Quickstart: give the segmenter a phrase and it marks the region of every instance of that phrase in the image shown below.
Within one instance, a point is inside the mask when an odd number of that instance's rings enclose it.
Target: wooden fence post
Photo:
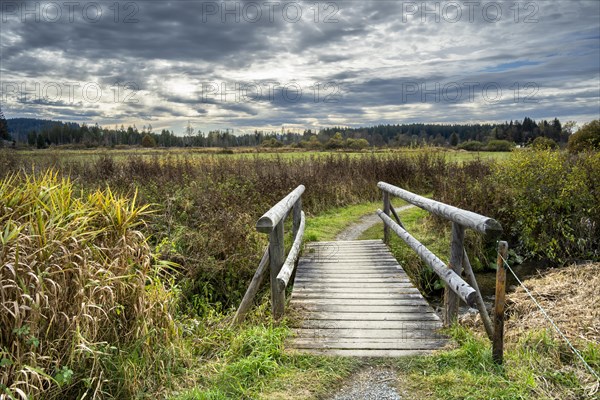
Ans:
[[[383,193],[383,211],[386,216],[390,216],[390,202],[389,193],[386,191],[382,191]],[[389,244],[390,238],[390,229],[385,223],[384,226],[384,242],[385,244]]]
[[[277,223],[270,234],[269,245],[270,275],[272,310],[273,318],[278,321],[284,314],[285,290],[280,290],[277,280],[277,277],[285,261],[284,230],[284,221],[283,219]]]
[[[450,250],[450,259],[449,266],[456,274],[460,276],[463,263],[465,227],[453,221],[452,228],[452,238]],[[447,285],[444,292],[444,318],[443,318],[445,326],[450,326],[457,318],[460,299]]]
[[[506,270],[504,264],[508,254],[508,244],[504,241],[500,241],[498,245],[497,270],[496,279],[495,304],[494,311],[494,335],[492,349],[493,360],[498,364],[503,364],[503,346],[504,324],[505,291],[506,285]]]

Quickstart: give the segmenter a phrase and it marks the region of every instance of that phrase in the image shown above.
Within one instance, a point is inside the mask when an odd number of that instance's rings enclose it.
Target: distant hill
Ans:
[[[21,142],[27,142],[27,137],[28,133],[34,130],[38,132],[49,129],[54,126],[65,126],[78,129],[80,125],[76,123],[40,119],[30,118],[13,118],[8,120],[7,118],[8,130],[14,140]]]

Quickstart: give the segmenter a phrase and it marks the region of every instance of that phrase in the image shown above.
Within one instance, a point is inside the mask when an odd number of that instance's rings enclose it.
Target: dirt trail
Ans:
[[[381,221],[380,217],[375,213],[363,216],[358,222],[351,225],[338,234],[335,239],[340,241],[357,240],[362,234],[362,233],[376,224]],[[399,213],[407,209],[414,207],[413,205],[406,205],[404,206],[395,208],[396,212]]]

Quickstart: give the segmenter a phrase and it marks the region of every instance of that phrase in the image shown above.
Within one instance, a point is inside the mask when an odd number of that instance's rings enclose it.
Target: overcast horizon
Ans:
[[[0,22],[0,90],[1,108],[7,118],[40,118],[104,125],[151,125],[155,131],[166,128],[181,134],[189,121],[197,130],[234,129],[236,133],[248,133],[256,129],[269,131],[315,129],[333,126],[364,126],[406,123],[459,123],[500,122],[522,118],[574,120],[581,124],[600,117],[600,1],[571,1],[429,2],[391,1],[271,2],[255,1],[134,1],[112,2],[2,1]]]

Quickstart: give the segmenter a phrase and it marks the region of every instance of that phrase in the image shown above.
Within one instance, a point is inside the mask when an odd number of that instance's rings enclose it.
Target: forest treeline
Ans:
[[[312,149],[345,147],[358,149],[370,146],[415,147],[424,145],[445,146],[459,146],[463,144],[469,149],[468,145],[474,142],[483,144],[499,140],[521,145],[527,145],[539,137],[551,139],[559,145],[567,142],[575,123],[569,121],[563,125],[557,118],[551,121],[536,121],[526,116],[522,121],[512,121],[499,124],[428,124],[416,123],[410,124],[382,125],[360,128],[334,127],[313,131],[308,129],[301,133],[286,131],[275,132],[255,131],[250,134],[234,134],[233,130],[218,130],[203,132],[188,124],[183,135],[177,135],[174,131],[166,129],[155,131],[151,125],[145,125],[140,129],[135,126],[116,126],[112,128],[77,123],[25,118],[5,119],[9,138],[22,145],[27,144],[32,147],[43,148],[54,145],[79,145],[89,147],[137,146],[154,147],[219,147],[264,146],[269,147],[294,146]]]

